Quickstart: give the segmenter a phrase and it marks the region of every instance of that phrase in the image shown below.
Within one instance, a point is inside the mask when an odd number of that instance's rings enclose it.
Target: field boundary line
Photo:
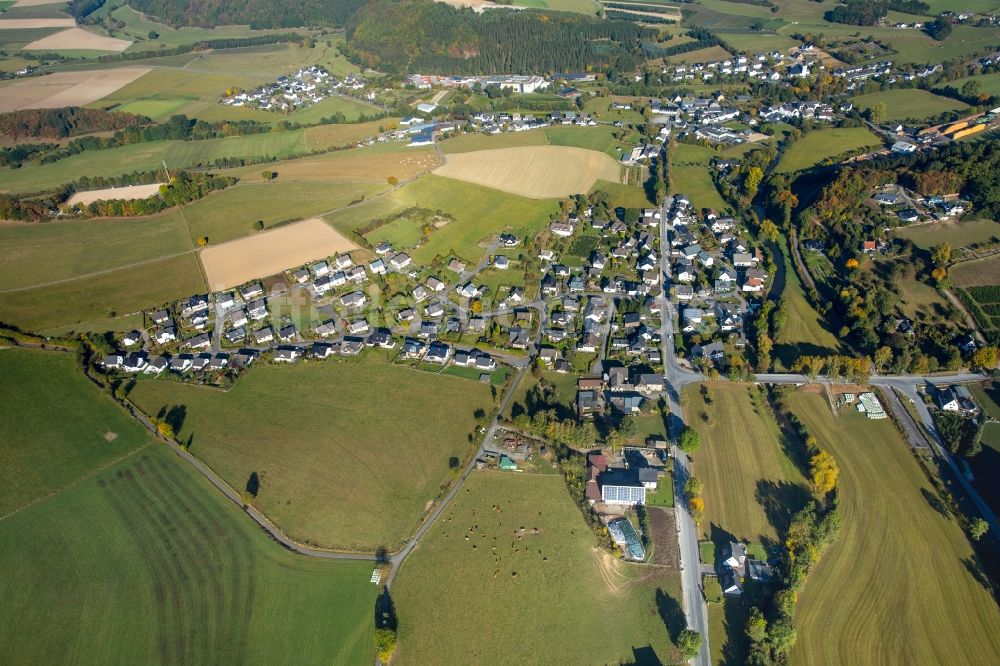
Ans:
[[[25,291],[58,285],[108,274],[122,270],[133,268],[190,254],[196,253],[196,249],[191,249],[180,252],[161,256],[133,263],[111,268],[80,275],[42,283],[20,287],[0,289],[0,293],[11,293]]]
[[[19,507],[0,517],[1,522],[20,512],[54,496],[72,488],[84,481],[93,477],[111,467],[118,464],[140,452],[150,447],[154,443],[148,440],[146,443],[116,458],[110,460],[89,471],[80,477],[68,484],[50,491],[44,495],[37,498]]]

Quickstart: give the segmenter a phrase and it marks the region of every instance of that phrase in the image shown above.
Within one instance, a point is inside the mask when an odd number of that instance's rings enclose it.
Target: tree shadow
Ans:
[[[785,534],[794,515],[811,502],[812,498],[808,490],[802,486],[784,481],[775,482],[771,480],[761,479],[756,484],[755,500],[762,506],[770,523],[780,535]]]
[[[721,665],[726,666],[741,666],[746,663],[746,636],[745,631],[747,610],[742,599],[725,599],[723,603],[725,636],[725,641],[721,647],[722,658]]]
[[[622,666],[662,666],[662,661],[660,660],[651,646],[637,647],[632,647],[633,655],[632,660],[622,662]]]
[[[377,597],[375,605],[375,627],[381,629],[390,629],[394,631],[398,630],[398,620],[393,602],[388,587],[384,586],[381,594]]]
[[[922,496],[933,510],[943,517],[948,518],[950,517],[950,512],[947,505],[937,494],[932,492],[925,488],[921,488],[920,491]]]
[[[709,534],[711,542],[716,545],[716,563],[720,560],[724,549],[729,543],[741,541],[733,534],[714,523],[711,523]]]
[[[962,562],[966,569],[979,584],[991,594],[996,602],[1000,605],[1000,587],[994,586],[983,566],[977,553],[973,553],[971,557],[963,559]]]
[[[672,642],[676,643],[678,637],[683,630],[687,628],[687,623],[684,611],[680,603],[661,588],[657,588],[655,597],[658,611],[670,638]]]
[[[256,497],[260,488],[260,479],[258,474],[256,471],[252,471],[247,481],[245,488],[246,490],[251,496]]]
[[[175,434],[180,432],[186,419],[186,405],[172,405],[161,418],[165,422],[170,426]]]

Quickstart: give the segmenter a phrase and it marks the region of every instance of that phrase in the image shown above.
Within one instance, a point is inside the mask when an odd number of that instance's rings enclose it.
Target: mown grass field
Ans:
[[[179,210],[171,211],[147,218],[61,221],[42,224],[0,224],[0,247],[4,247],[4,260],[0,265],[0,285],[5,289],[30,286],[120,267],[192,249],[191,240]]]
[[[372,564],[302,558],[279,547],[216,490],[167,451],[157,446],[143,451],[77,485],[0,522],[0,639],[6,660],[15,663],[109,663],[156,664],[201,663],[372,663],[373,603],[379,588],[368,582]]]
[[[129,396],[146,412],[156,415],[162,407],[183,406],[187,416],[176,430],[181,441],[191,441],[191,452],[203,460],[233,486],[243,490],[252,472],[259,474],[261,487],[255,504],[295,540],[326,546],[370,550],[382,545],[395,549],[412,531],[428,505],[451,479],[449,458],[464,458],[474,452],[467,438],[475,427],[474,410],[490,410],[493,404],[488,386],[464,379],[419,372],[377,359],[371,354],[363,358],[254,368],[227,393],[161,380],[140,381]]]
[[[789,315],[785,325],[776,336],[773,354],[776,367],[789,368],[796,358],[801,355],[822,355],[836,353],[840,348],[840,344],[836,337],[825,327],[819,315],[806,298],[803,286],[791,262],[789,246],[785,243],[782,248],[784,259],[784,285],[781,291],[781,300],[787,304]]]
[[[555,126],[546,128],[544,132],[551,145],[568,146],[588,149],[600,152],[608,152],[613,145],[614,141],[615,128],[604,125],[593,127]]]
[[[134,318],[117,321],[120,317],[198,293],[203,293],[206,288],[195,253],[189,253],[62,283],[9,292],[0,292],[0,321],[8,322],[26,330],[41,332],[58,329],[64,332],[98,330],[128,330],[135,326]]]
[[[927,91],[918,89],[894,89],[886,91],[853,97],[852,102],[860,109],[866,110],[881,102],[885,104],[887,109],[885,120],[890,121],[902,121],[910,118],[921,119],[948,111],[956,111],[966,108],[966,105],[954,100],[936,95]]]
[[[1000,242],[1000,223],[992,220],[980,219],[981,220],[940,222],[900,227],[893,232],[896,236],[910,240],[920,248],[928,249],[937,244],[945,242],[950,243],[954,249],[980,243]]]
[[[454,216],[455,220],[432,233],[425,243],[411,253],[417,263],[429,263],[435,256],[453,253],[469,261],[476,262],[486,253],[480,242],[492,235],[508,230],[519,235],[536,234],[547,224],[549,215],[558,208],[555,200],[535,200],[507,193],[491,188],[433,175],[427,175],[394,192],[391,196],[399,208],[421,207],[433,210],[442,210]]]
[[[560,476],[477,471],[403,566],[394,585],[393,596],[401,621],[397,658],[401,664],[456,663],[543,663],[552,664],[637,663],[675,663],[679,658],[669,640],[684,624],[677,571],[670,568],[628,565],[599,551],[577,508],[572,503]]]
[[[11,348],[0,350],[0,399],[5,406],[0,421],[5,436],[0,440],[0,516],[4,516],[25,505],[78,480],[83,475],[146,444],[150,439],[146,431],[81,374],[74,354]]]
[[[881,145],[881,141],[865,127],[855,128],[834,128],[812,131],[793,144],[784,154],[778,166],[778,172],[790,173],[809,168],[829,159],[863,147],[876,147]]]
[[[0,190],[12,192],[35,192],[48,190],[76,180],[84,173],[91,176],[113,176],[135,171],[158,170],[163,168],[163,161],[172,170],[213,163],[215,159],[231,157],[252,158],[281,158],[306,152],[304,130],[292,131],[197,141],[161,141],[137,144],[103,150],[87,151],[46,165],[28,166],[0,173]]]
[[[483,150],[540,145],[545,145],[549,143],[544,128],[526,131],[516,132],[506,132],[494,135],[479,133],[469,133],[447,138],[439,142],[441,150],[446,154],[450,154]]]
[[[645,191],[642,187],[609,181],[598,180],[590,191],[593,192],[599,190],[606,192],[608,194],[609,202],[612,207],[626,207],[643,208],[652,205],[653,202],[649,201]]]
[[[935,508],[940,502],[891,420],[871,421],[847,408],[834,417],[822,396],[795,393],[788,398],[789,405],[825,449],[832,453],[840,466],[840,508],[844,522],[837,537],[811,575],[800,595],[795,622],[799,637],[791,658],[797,664],[974,664],[993,663],[1000,652],[1000,612],[995,601],[970,570],[976,570],[973,551],[956,521]]]
[[[699,386],[690,386],[683,395],[685,419],[701,435],[701,447],[694,455],[694,475],[703,481],[705,509],[699,529],[704,538],[723,543],[731,538],[768,544],[775,543],[795,512],[804,506],[811,496],[806,480],[791,458],[790,452],[796,444],[787,441],[777,424],[764,396],[757,394],[757,387],[739,384],[716,383],[706,386],[709,393],[707,402]]]
[[[386,183],[358,182],[286,182],[282,180],[279,164],[279,178],[269,183],[261,182],[242,183],[194,202],[183,209],[183,215],[194,238],[207,236],[211,245],[254,234],[257,220],[263,220],[265,229],[280,223],[303,219],[337,209],[390,188]]]
[[[710,208],[721,212],[728,207],[715,185],[707,169],[702,166],[690,166],[672,165],[670,169],[670,194],[684,194],[696,209]]]

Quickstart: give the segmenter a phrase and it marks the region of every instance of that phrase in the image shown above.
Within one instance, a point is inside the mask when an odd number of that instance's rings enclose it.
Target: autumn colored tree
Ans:
[[[810,473],[813,484],[819,494],[825,495],[834,490],[837,484],[839,473],[839,467],[835,459],[830,453],[820,450],[817,454],[813,455],[810,460]]]
[[[761,224],[760,229],[761,236],[773,242],[777,241],[779,237],[779,230],[776,224],[769,219],[765,219]]]
[[[748,171],[744,179],[743,188],[745,193],[749,199],[753,199],[756,195],[764,175],[761,167],[753,166]]]
[[[888,364],[892,362],[893,356],[892,349],[888,346],[882,346],[875,351],[873,358],[876,373],[880,374]]]
[[[694,497],[688,500],[688,508],[692,516],[696,523],[701,519],[704,509],[704,500],[700,497]]]
[[[982,368],[988,370],[994,369],[997,365],[998,361],[998,348],[990,346],[979,349],[973,353],[970,359],[970,363],[973,367]]]
[[[945,242],[934,246],[931,253],[931,258],[936,267],[945,267],[950,262],[952,255],[952,247],[950,243]]]

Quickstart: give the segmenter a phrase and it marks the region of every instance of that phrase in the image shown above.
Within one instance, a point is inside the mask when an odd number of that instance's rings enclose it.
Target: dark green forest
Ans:
[[[531,11],[513,12],[495,11],[478,14],[428,0],[371,0],[347,22],[349,56],[366,64],[392,72],[423,71],[466,73],[515,73],[536,74],[563,71],[584,71],[608,68],[633,70],[644,60],[639,41],[652,39],[656,32],[628,21],[602,20],[570,13]]]
[[[253,28],[284,28],[308,26],[340,26],[367,0],[128,0],[128,4],[139,11],[157,17],[174,26],[214,27],[220,25],[249,25]],[[83,0],[90,3],[96,0]]]

